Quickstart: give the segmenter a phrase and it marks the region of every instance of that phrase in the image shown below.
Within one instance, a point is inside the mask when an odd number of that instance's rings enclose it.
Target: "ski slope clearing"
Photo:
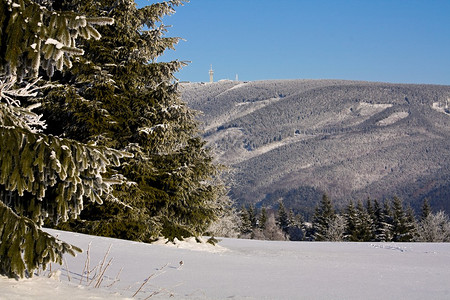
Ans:
[[[52,271],[60,275],[49,279],[42,275],[29,280],[17,281],[0,277],[0,299],[148,299],[228,299],[450,299],[450,244],[394,243],[279,242],[229,239],[223,239],[217,247],[206,244],[195,244],[191,241],[168,245],[160,244],[148,244],[49,230],[53,234],[57,234],[60,238],[83,248],[85,252],[74,258],[66,256],[66,266],[52,265]],[[85,268],[88,248],[90,269],[105,259],[104,268],[105,272],[99,288],[94,288],[96,281],[87,286],[86,275],[81,276]]]

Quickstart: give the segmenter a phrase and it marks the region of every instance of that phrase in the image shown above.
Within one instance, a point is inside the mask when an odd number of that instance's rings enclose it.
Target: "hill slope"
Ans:
[[[85,252],[75,257],[67,256],[63,267],[53,264],[52,271],[60,270],[60,281],[46,278],[47,272],[28,280],[17,281],[0,276],[0,299],[72,299],[205,299],[406,299],[448,299],[450,288],[448,281],[450,274],[450,243],[349,243],[291,242],[224,239],[216,247],[190,243],[191,248],[177,248],[173,245],[158,245],[84,235],[68,232],[49,230],[51,234],[57,235],[65,241],[81,247]],[[100,288],[94,288],[97,281],[89,285],[84,270],[100,266],[103,259],[107,267],[103,269],[103,281],[98,281]],[[218,252],[211,252],[211,248],[220,248]],[[90,273],[93,277],[97,270]]]
[[[204,125],[206,139],[216,148],[219,160],[235,169],[234,179],[231,191],[232,197],[240,203],[255,203],[269,206],[282,197],[287,205],[297,210],[309,213],[323,192],[327,193],[339,204],[351,199],[384,198],[398,195],[415,207],[419,207],[424,197],[429,197],[432,207],[450,212],[450,115],[445,106],[450,95],[450,86],[394,84],[335,80],[276,80],[274,81],[244,82],[227,81],[209,84],[197,83],[182,84],[182,98],[193,108],[203,112],[200,118]]]

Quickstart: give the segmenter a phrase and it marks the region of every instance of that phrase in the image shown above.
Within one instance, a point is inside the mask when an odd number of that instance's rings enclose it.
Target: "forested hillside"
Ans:
[[[203,123],[206,138],[217,153],[220,161],[232,167],[234,171],[231,185],[231,197],[240,203],[272,206],[282,199],[288,207],[300,212],[310,214],[323,193],[327,193],[337,205],[344,205],[349,200],[382,199],[396,195],[417,209],[427,196],[433,209],[450,210],[450,116],[447,105],[450,94],[450,86],[397,84],[333,80],[278,80],[253,82],[222,81],[217,83],[185,83],[182,88],[182,98],[193,108],[203,112],[199,117]]]

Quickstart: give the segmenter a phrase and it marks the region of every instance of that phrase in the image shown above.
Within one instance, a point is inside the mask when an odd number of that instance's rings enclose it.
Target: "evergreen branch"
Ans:
[[[35,97],[38,90],[50,86],[48,85],[39,88],[36,84],[40,79],[40,77],[28,83],[23,87],[15,88],[16,81],[13,77],[9,76],[7,77],[0,77],[0,101],[5,101],[9,105],[20,106],[20,101],[15,98],[22,97]]]
[[[151,5],[138,9],[139,15],[140,20],[141,18],[142,24],[150,28],[154,27],[157,22],[161,22],[164,16],[171,15],[175,13],[175,7],[184,5],[184,3],[190,2],[186,0],[174,0],[170,1],[167,1],[159,3],[155,3]]]
[[[21,87],[15,87],[16,81],[13,77],[10,76],[6,77],[0,77],[0,108],[2,112],[0,114],[0,125],[11,124],[16,124],[33,132],[39,132],[41,128],[45,129],[46,127],[45,122],[41,120],[41,116],[30,111],[40,106],[39,102],[24,108],[21,107],[21,102],[18,98],[28,98],[37,96],[38,90],[52,86],[48,84],[41,86],[36,85],[40,78],[39,78],[27,83]]]
[[[85,19],[88,24],[96,25],[100,25],[104,26],[106,25],[110,25],[114,24],[114,20],[113,18],[105,17],[89,17]]]
[[[21,5],[16,5],[13,1],[9,1],[1,7],[3,16],[0,25],[0,30],[3,34],[0,40],[0,45],[4,50],[4,62],[6,63],[0,71],[19,79],[29,76],[36,77],[41,66],[46,68],[48,77],[53,77],[54,68],[62,72],[64,66],[71,67],[72,63],[70,57],[84,54],[83,50],[76,47],[76,40],[78,36],[88,39],[92,38],[99,39],[101,34],[92,26],[113,24],[114,19],[106,17],[93,17],[87,18],[71,11],[62,11],[56,12],[47,7],[38,4],[31,0],[21,0]]]
[[[20,197],[27,192],[44,204],[55,208],[59,213],[54,216],[52,211],[48,213],[57,223],[60,218],[67,221],[69,214],[74,218],[80,213],[83,206],[83,198],[86,197],[93,201],[100,203],[102,194],[107,195],[112,192],[112,185],[117,182],[104,181],[102,176],[106,171],[106,166],[113,164],[119,167],[121,158],[132,155],[120,151],[103,147],[90,146],[74,141],[32,132],[22,128],[0,126],[0,133],[1,141],[0,164],[2,171],[0,175],[0,185],[3,185],[6,191],[16,191]],[[48,191],[56,193],[55,197],[45,197]],[[23,204],[21,200],[14,205],[20,208]],[[40,213],[37,217],[37,222],[40,218]]]
[[[80,248],[61,241],[43,231],[31,220],[25,217],[20,217],[10,208],[0,201],[0,230],[0,274],[10,277],[31,277],[35,269],[41,267],[45,270],[48,263],[54,262],[62,264],[62,257],[65,252],[75,256],[77,252],[83,252]]]

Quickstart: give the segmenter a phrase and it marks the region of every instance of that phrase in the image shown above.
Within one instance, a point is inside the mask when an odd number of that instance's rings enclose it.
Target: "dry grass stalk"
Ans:
[[[119,271],[114,280],[111,284],[107,286],[109,288],[115,284],[117,282],[121,280],[119,278],[121,273],[123,269],[123,266]]]
[[[159,269],[159,273],[155,273],[152,274],[146,279],[144,281],[138,289],[132,296],[133,298],[141,291],[145,284],[147,284],[151,278],[155,276],[160,274],[161,273],[163,273],[163,271],[168,265],[168,263]],[[157,292],[153,292],[147,299],[151,297],[156,293],[157,295],[159,292],[159,291]]]
[[[66,266],[66,270],[69,283],[71,280],[69,269],[69,267],[66,259],[64,257],[64,263]]]
[[[89,282],[89,277],[90,271],[89,273],[90,255],[90,250],[91,242],[89,242],[86,254],[86,259],[85,264],[83,269],[82,274],[80,277],[80,285],[82,282],[83,278],[83,274],[86,274],[86,282]]]
[[[103,269],[103,264],[101,265],[99,273],[97,280],[97,281],[94,287],[98,289],[103,281],[105,271],[109,268],[113,259],[112,257],[108,262],[106,266]]]

